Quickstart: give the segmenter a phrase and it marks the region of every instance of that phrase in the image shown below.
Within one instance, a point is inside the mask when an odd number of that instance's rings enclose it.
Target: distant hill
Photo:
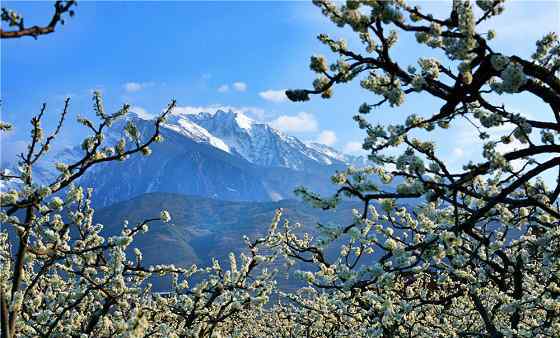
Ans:
[[[351,207],[359,207],[359,204],[346,202],[335,210],[326,211],[310,207],[298,200],[285,200],[277,202],[239,202],[223,201],[207,198],[168,193],[147,193],[126,201],[117,203],[95,211],[95,222],[104,224],[104,234],[111,235],[119,233],[126,218],[132,224],[148,218],[157,217],[162,209],[168,209],[173,221],[167,224],[160,222],[152,223],[149,233],[139,235],[133,245],[143,250],[146,264],[164,264],[189,265],[193,263],[204,264],[209,263],[211,257],[224,258],[232,251],[237,252],[243,248],[243,235],[254,237],[266,233],[276,211],[279,207],[284,210],[283,219],[304,224],[311,231],[317,222],[349,224],[352,218]]]
[[[357,203],[344,202],[335,210],[326,211],[310,207],[298,200],[284,200],[276,202],[235,202],[169,193],[148,193],[95,211],[94,221],[104,225],[103,235],[108,236],[120,233],[124,220],[128,220],[131,226],[145,219],[157,217],[162,209],[169,210],[173,220],[169,223],[158,222],[152,223],[148,233],[138,235],[128,251],[132,258],[132,250],[137,247],[143,252],[144,265],[167,264],[174,264],[178,266],[189,266],[194,263],[200,266],[209,265],[214,257],[227,264],[229,252],[239,253],[245,250],[243,235],[253,238],[266,233],[277,209],[283,208],[282,221],[298,222],[305,225],[305,231],[314,233],[316,222],[349,224],[352,219],[352,208],[361,206]],[[156,290],[166,290],[169,284],[166,280],[154,279],[152,282]],[[292,288],[299,284],[297,280],[280,278],[279,283],[284,287]],[[280,270],[285,271],[281,266],[277,265]]]

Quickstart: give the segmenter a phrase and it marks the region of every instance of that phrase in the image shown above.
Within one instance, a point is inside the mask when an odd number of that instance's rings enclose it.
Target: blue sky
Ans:
[[[324,100],[317,97],[306,103],[292,103],[282,99],[280,89],[310,87],[314,75],[308,68],[309,56],[319,53],[335,59],[316,39],[317,34],[326,33],[349,40],[350,46],[359,46],[356,36],[347,29],[340,30],[322,16],[319,10],[307,2],[103,2],[81,1],[76,9],[76,15],[54,33],[35,40],[29,38],[1,41],[1,71],[2,119],[15,124],[15,131],[1,138],[3,161],[21,149],[28,134],[28,119],[37,112],[42,102],[47,102],[50,116],[46,126],[52,126],[66,96],[72,97],[71,114],[65,132],[57,146],[63,146],[75,142],[83,131],[73,120],[79,115],[88,115],[91,109],[91,90],[101,89],[108,109],[115,109],[124,103],[130,103],[139,114],[157,113],[173,98],[177,99],[179,108],[188,111],[219,106],[233,107],[256,119],[268,122],[304,140],[318,140],[348,152],[356,151],[364,136],[351,119],[363,101],[375,102],[377,98],[359,87],[357,82],[335,88],[333,100]],[[511,1],[503,15],[494,21],[498,35],[492,46],[497,50],[527,56],[534,50],[534,41],[548,31],[559,31],[560,2]],[[423,95],[412,96],[399,110],[384,106],[371,116],[373,122],[401,122],[406,113],[431,114],[438,108],[438,102]],[[464,126],[458,126],[453,138],[444,137],[436,133],[432,136],[443,143],[441,151],[459,164],[480,151],[471,147],[475,142]],[[48,2],[8,2],[8,6],[23,14],[28,25],[48,21],[52,4]],[[412,64],[418,56],[433,56],[432,50],[416,46],[411,37],[402,36],[393,54],[404,64]],[[526,96],[498,98],[518,110],[536,116],[546,113],[545,108]],[[446,12],[451,2],[419,2],[423,7],[433,9],[436,14]]]

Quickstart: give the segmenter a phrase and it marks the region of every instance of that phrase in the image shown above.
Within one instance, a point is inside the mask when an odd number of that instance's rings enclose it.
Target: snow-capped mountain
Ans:
[[[238,112],[228,111],[217,111],[213,113],[184,114],[180,113],[171,114],[163,125],[161,131],[166,142],[154,144],[152,156],[131,156],[127,161],[102,164],[90,169],[81,179],[79,184],[95,189],[94,198],[97,205],[107,205],[149,192],[160,192],[177,193],[237,201],[261,201],[293,198],[293,190],[298,186],[304,185],[320,193],[331,193],[335,187],[328,184],[330,176],[350,164],[360,163],[363,159],[343,154],[332,148],[316,143],[304,143],[295,137],[289,136],[264,123],[259,123]],[[71,163],[81,158],[83,151],[79,145],[50,155],[33,170],[40,181],[50,181],[59,174],[55,168],[55,162]],[[134,121],[144,136],[153,133],[153,122],[139,118],[136,114],[129,114],[124,121],[116,123],[108,132],[105,139],[108,144],[115,144],[123,135],[122,129],[127,120]]]
[[[166,124],[170,128],[176,128],[176,125],[189,125],[193,123],[201,127],[216,138],[207,142],[225,151],[242,157],[253,164],[270,167],[284,167],[299,170],[304,170],[317,165],[349,164],[355,161],[356,157],[343,154],[332,148],[315,143],[307,144],[292,136],[287,135],[273,128],[269,124],[256,122],[240,112],[218,110],[214,113],[203,112],[196,114],[175,114],[170,117],[170,123]],[[217,138],[223,142],[216,141]]]
[[[343,153],[327,145],[315,142],[306,142],[306,146],[332,159],[335,159],[346,164],[360,167],[367,165],[367,158],[363,156],[354,156]]]
[[[169,116],[167,121],[164,125],[165,128],[172,130],[193,140],[197,142],[207,143],[210,145],[229,153],[231,148],[221,139],[216,137],[208,132],[208,131],[197,124],[192,122],[191,120],[179,114],[175,114],[170,116]]]

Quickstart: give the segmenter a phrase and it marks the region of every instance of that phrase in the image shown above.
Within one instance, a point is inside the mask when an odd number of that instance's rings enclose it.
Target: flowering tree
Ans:
[[[125,160],[138,152],[146,156],[151,154],[149,146],[154,142],[161,142],[160,127],[175,106],[174,100],[155,121],[153,133],[145,135],[131,121],[125,122],[123,137],[114,144],[104,138],[104,132],[127,114],[129,106],[125,105],[113,115],[105,112],[99,93],[95,93],[92,103],[99,123],[82,117],[77,120],[91,132],[82,143],[83,157],[75,162],[54,164],[60,173],[52,182],[37,182],[33,175],[33,167],[46,154],[62,128],[69,110],[69,98],[65,103],[56,129],[46,137],[40,125],[47,108],[44,104],[38,115],[32,118],[31,140],[25,154],[21,154],[18,174],[3,170],[0,178],[14,188],[0,194],[0,207],[0,275],[1,337],[35,336],[123,336],[138,337],[153,335],[164,337],[193,336],[207,337],[222,331],[236,329],[229,322],[238,318],[240,312],[259,308],[266,303],[274,287],[273,272],[261,266],[274,257],[259,255],[259,248],[270,241],[270,235],[253,241],[247,240],[248,254],[230,255],[230,269],[222,268],[218,261],[208,268],[164,266],[142,266],[142,254],[138,249],[128,250],[136,235],[148,231],[149,224],[157,221],[168,222],[172,219],[167,211],[162,211],[160,215],[131,226],[125,222],[120,235],[106,238],[101,235],[103,225],[93,223],[93,210],[90,203],[92,189],[86,190],[74,184],[86,171],[100,163]],[[162,276],[172,277],[172,288],[165,294],[153,293],[149,280]],[[190,284],[194,277],[200,282]]]
[[[74,273],[91,282],[96,286],[79,285],[84,289],[77,293],[74,307],[79,305],[81,297],[85,297],[93,290],[102,288],[106,284],[114,283],[119,277],[109,270],[99,271],[93,268],[100,261],[107,265],[113,264],[113,269],[122,269],[122,252],[118,248],[125,246],[140,228],[123,233],[125,237],[109,240],[105,245],[98,233],[101,229],[92,224],[92,211],[80,188],[74,187],[73,183],[91,167],[104,162],[124,159],[128,156],[139,152],[149,154],[149,144],[161,140],[159,128],[166,115],[174,108],[175,102],[171,103],[166,111],[156,121],[154,135],[143,141],[133,124],[127,125],[127,134],[132,142],[128,147],[125,138],[121,139],[116,147],[105,144],[103,135],[113,122],[127,114],[129,106],[125,105],[113,115],[105,112],[99,93],[94,94],[94,110],[100,121],[97,125],[84,117],[78,120],[92,132],[83,142],[84,156],[74,163],[57,163],[56,167],[61,173],[53,182],[38,185],[33,176],[33,167],[47,152],[61,130],[69,109],[69,99],[66,100],[56,128],[51,134],[45,137],[41,124],[47,105],[42,106],[40,113],[31,119],[32,126],[31,139],[25,154],[21,153],[18,174],[4,169],[0,178],[18,188],[2,192],[0,220],[2,224],[2,283],[0,291],[2,333],[3,337],[13,337],[18,332],[27,332],[18,323],[27,323],[30,318],[21,318],[22,311],[36,311],[41,303],[31,307],[22,305],[32,300],[41,302],[53,300],[48,291],[57,292],[64,281],[56,272]],[[48,327],[36,328],[36,333],[50,335],[58,324],[49,322]],[[71,212],[65,220],[59,212],[75,204],[77,209]],[[59,194],[65,187],[71,187],[64,201]],[[101,255],[108,250],[116,250],[110,259]],[[70,231],[75,231],[79,238],[71,240]],[[69,297],[61,297],[62,304],[69,301]],[[58,320],[62,319],[69,308],[62,312]],[[105,279],[95,275],[109,273]],[[47,314],[43,319],[49,321],[53,318]],[[95,278],[100,278],[100,282],[93,282]],[[13,231],[9,232],[7,227],[12,227]],[[50,312],[56,309],[49,307]]]
[[[503,1],[453,1],[448,16],[439,18],[403,1],[348,1],[342,5],[325,0],[314,2],[337,26],[350,26],[364,45],[364,53],[349,49],[345,42],[322,34],[318,38],[340,58],[330,65],[324,56],[312,56],[310,68],[318,74],[312,89],[289,90],[285,93],[292,101],[306,101],[313,95],[331,98],[335,86],[361,77],[361,87],[381,97],[377,102],[362,104],[354,118],[366,135],[363,145],[374,165],[363,169],[351,168],[334,176],[332,181],[341,187],[334,196],[324,198],[304,189],[298,190],[303,198],[321,208],[334,208],[343,197],[360,199],[364,205],[351,225],[321,226],[321,237],[299,236],[289,227],[277,234],[281,249],[289,260],[309,262],[316,268],[299,274],[312,287],[303,295],[287,295],[303,317],[315,316],[342,335],[395,336],[557,336],[560,332],[560,211],[557,204],[560,188],[560,147],[556,142],[560,128],[560,45],[557,33],[549,33],[536,43],[536,49],[530,60],[514,55],[503,55],[491,48],[494,31],[480,32],[477,26],[504,12]],[[442,156],[435,144],[419,137],[438,129],[448,129],[461,124],[472,125],[473,135],[482,141],[482,161],[468,163],[458,171]],[[411,116],[398,125],[372,125],[366,116],[382,105],[401,106],[409,95],[427,95],[442,102],[437,112]],[[398,40],[398,32],[414,35],[418,44],[445,58],[419,58],[416,65],[404,65],[392,51]],[[527,113],[513,112],[504,101],[506,95],[529,94],[543,103],[542,111]],[[342,244],[337,257],[328,257],[328,249]]]

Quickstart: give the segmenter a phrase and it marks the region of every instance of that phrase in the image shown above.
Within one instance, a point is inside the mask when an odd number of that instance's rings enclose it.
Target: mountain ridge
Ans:
[[[359,157],[344,154],[331,147],[310,146],[296,137],[288,135],[274,128],[270,124],[253,120],[241,112],[236,112],[231,109],[227,111],[219,109],[214,112],[182,113],[172,113],[168,119],[175,124],[190,123],[203,129],[216,140],[220,140],[220,148],[226,152],[235,153],[252,163],[264,166],[279,166],[299,170],[315,162],[321,165],[329,165],[337,163],[351,164],[360,161]],[[165,126],[173,128],[173,124],[166,123]]]
[[[239,112],[218,110],[214,113],[202,112],[197,114],[171,113],[160,130],[165,142],[151,144],[152,153],[149,157],[134,155],[125,161],[100,164],[90,169],[77,183],[84,186],[94,188],[94,205],[106,206],[119,201],[126,200],[143,193],[162,192],[204,196],[219,199],[237,201],[270,201],[292,198],[294,189],[303,185],[321,194],[333,193],[335,187],[328,183],[332,175],[354,163],[364,160],[343,154],[328,146],[304,142],[293,136],[289,136],[265,123],[257,122]],[[60,175],[54,166],[58,162],[69,163],[83,156],[82,147],[76,146],[57,153],[49,153],[35,171],[40,181],[46,182]],[[143,136],[151,135],[154,131],[153,120],[143,119],[131,112],[109,129],[106,138],[107,144],[113,144],[125,136],[122,130],[125,123],[133,121]]]

